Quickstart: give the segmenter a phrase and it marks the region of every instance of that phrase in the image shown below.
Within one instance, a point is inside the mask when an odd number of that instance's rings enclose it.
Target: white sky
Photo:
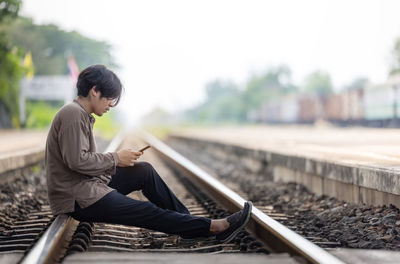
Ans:
[[[158,105],[171,111],[183,109],[201,101],[204,97],[204,85],[215,78],[230,79],[242,85],[251,74],[264,71],[270,66],[285,64],[291,68],[295,83],[301,83],[308,74],[316,70],[324,70],[330,73],[335,87],[339,88],[360,76],[368,77],[372,82],[380,82],[386,79],[390,62],[390,53],[396,38],[400,36],[400,1],[378,0],[374,1],[362,0],[306,0],[254,1],[250,0],[238,1],[200,0],[167,1],[93,0],[23,0],[22,15],[33,17],[36,23],[55,23],[65,30],[76,30],[89,37],[107,41],[115,47],[114,51],[118,62],[123,67],[119,73],[124,84],[126,92],[120,107],[126,111],[132,120],[137,120],[140,116]]]

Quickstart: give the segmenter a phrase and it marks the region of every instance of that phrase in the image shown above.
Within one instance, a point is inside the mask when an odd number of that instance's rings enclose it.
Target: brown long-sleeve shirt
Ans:
[[[92,130],[95,118],[91,115],[81,106],[77,100],[74,101],[60,109],[55,116],[48,134],[46,145],[45,160],[48,195],[51,209],[54,214],[73,212],[75,200],[82,209],[92,204],[114,189],[107,185],[111,179],[111,175],[115,174],[115,168],[119,161],[118,156],[115,152],[105,153],[97,153]]]

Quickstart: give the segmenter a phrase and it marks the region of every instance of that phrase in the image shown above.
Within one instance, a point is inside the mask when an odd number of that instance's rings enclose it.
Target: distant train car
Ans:
[[[324,117],[324,105],[325,99],[317,96],[309,95],[304,95],[299,97],[298,102],[298,122],[307,124],[314,123],[315,121]]]
[[[344,102],[343,106],[344,110],[344,120],[351,120],[355,121],[358,120],[362,120],[364,117],[363,101],[364,99],[364,90],[360,88],[359,89],[355,89],[347,91],[344,94]]]
[[[347,109],[345,109],[346,99],[344,95],[342,94],[332,94],[326,97],[326,104],[322,107],[324,107],[324,119],[325,119],[332,122],[339,122],[345,119]]]
[[[364,110],[364,116],[366,126],[383,127],[388,126],[393,118],[395,117],[395,91],[392,85],[383,84],[382,85],[378,85],[367,87],[364,94],[364,102],[363,106]]]
[[[251,113],[251,120],[253,121],[265,123],[296,123],[298,119],[298,100],[297,95],[289,95],[281,98],[277,98],[263,103],[257,110]]]
[[[351,90],[342,92],[338,94],[332,94],[327,97],[324,106],[323,104],[325,114],[324,119],[336,124],[341,125],[361,124],[364,117],[363,102],[363,94],[364,94],[362,89]]]
[[[270,100],[268,103],[264,108],[264,110],[265,122],[270,123],[280,123],[280,117],[281,107],[280,102],[277,98],[277,100]]]
[[[259,108],[254,110],[250,113],[249,117],[251,120],[252,121],[263,123],[267,123],[269,119],[268,115],[270,114],[269,111],[269,102],[265,102],[261,104]]]
[[[298,96],[293,94],[292,95],[288,95],[282,98],[280,102],[280,112],[279,121],[283,123],[296,123],[299,117],[299,109]]]
[[[379,127],[400,127],[400,75],[393,75],[386,82],[378,85],[370,85],[357,89],[353,89],[330,95],[324,97],[312,95],[290,95],[286,96],[266,102],[256,111],[254,115],[259,122],[274,123],[292,123],[311,124],[320,119],[326,120],[338,125],[359,125]]]
[[[377,85],[371,85],[367,87],[364,92],[364,118],[367,126],[384,127],[399,127],[400,123],[399,121],[400,111],[399,107],[400,91],[400,75],[395,75],[389,77],[385,83]]]

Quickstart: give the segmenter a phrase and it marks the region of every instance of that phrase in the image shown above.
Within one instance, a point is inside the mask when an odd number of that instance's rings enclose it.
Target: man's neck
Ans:
[[[78,95],[77,100],[81,105],[89,114],[93,113],[93,111],[91,107],[90,103],[88,99],[84,97],[79,96]]]

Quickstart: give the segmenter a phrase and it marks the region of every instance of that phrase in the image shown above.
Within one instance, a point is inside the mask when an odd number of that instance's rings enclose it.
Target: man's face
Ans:
[[[92,97],[92,107],[94,114],[98,115],[96,116],[101,116],[105,113],[109,111],[109,109],[115,105],[115,99],[105,98],[107,97],[101,97],[101,93],[99,91],[95,91],[95,92]]]

